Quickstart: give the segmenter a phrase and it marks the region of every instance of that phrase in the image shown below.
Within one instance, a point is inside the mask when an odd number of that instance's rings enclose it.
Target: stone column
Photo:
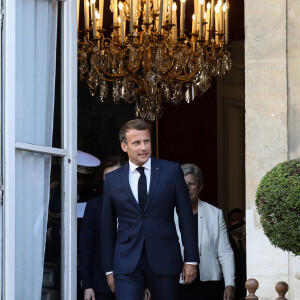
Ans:
[[[272,246],[264,234],[260,222],[255,203],[255,196],[258,185],[265,173],[282,161],[300,156],[300,136],[299,132],[300,124],[300,23],[299,19],[300,3],[296,0],[285,1],[277,0],[245,0],[245,83],[246,105],[246,203],[247,225],[247,276],[258,279],[260,286],[257,294],[260,300],[275,299],[277,295],[274,289],[275,284],[279,281],[287,281],[290,286],[289,300],[294,300],[300,282],[295,276],[300,265],[299,258],[295,258],[279,249]]]
[[[287,48],[288,46],[287,57],[288,83],[288,155],[290,159],[300,158],[300,54],[299,50],[300,44],[300,1],[296,0],[288,1],[287,14]],[[300,257],[296,257],[290,254],[289,257],[289,265],[288,282],[290,286],[289,295],[288,299],[300,299]]]

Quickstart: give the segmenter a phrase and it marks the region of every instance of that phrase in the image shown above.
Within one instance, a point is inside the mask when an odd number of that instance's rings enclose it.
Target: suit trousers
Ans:
[[[147,287],[151,294],[151,300],[167,300],[165,299],[179,300],[178,296],[179,294],[179,275],[173,276],[160,275],[153,272],[150,267],[147,259],[145,247],[143,248],[140,259],[136,269],[132,274],[124,275],[119,275],[115,276],[115,286],[116,300],[144,300],[144,292]]]

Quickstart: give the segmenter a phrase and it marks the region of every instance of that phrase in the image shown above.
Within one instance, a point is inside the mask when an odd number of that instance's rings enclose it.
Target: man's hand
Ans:
[[[85,289],[84,292],[84,300],[95,300],[95,296],[94,292],[92,288],[87,288],[89,289]]]
[[[196,265],[188,264],[184,264],[182,274],[182,279],[184,280],[183,284],[189,284],[196,278],[197,272],[197,267]]]
[[[113,273],[109,273],[111,274],[107,274],[107,281],[110,288],[113,293],[115,293],[115,287]]]
[[[224,291],[224,295],[223,299],[226,300],[231,300],[235,299],[234,291],[234,287],[232,286],[226,286]]]

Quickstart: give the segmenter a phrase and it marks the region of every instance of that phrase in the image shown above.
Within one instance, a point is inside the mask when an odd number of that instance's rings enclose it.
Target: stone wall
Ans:
[[[272,246],[264,235],[256,209],[255,202],[255,196],[258,185],[264,174],[277,164],[288,159],[300,157],[300,51],[300,22],[299,18],[300,8],[300,1],[296,0],[245,0],[245,83],[246,105],[246,203],[247,225],[247,276],[258,279],[260,286],[257,293],[260,300],[275,299],[277,295],[274,289],[275,284],[279,281],[286,281],[291,286],[287,299],[292,300],[300,299],[300,257],[296,258]]]

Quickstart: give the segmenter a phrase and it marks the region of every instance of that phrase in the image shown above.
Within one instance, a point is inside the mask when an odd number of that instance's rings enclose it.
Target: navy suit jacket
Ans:
[[[84,216],[82,221],[80,230],[79,251],[79,256],[80,270],[82,282],[82,289],[93,288],[94,292],[105,293],[112,293],[107,283],[105,272],[103,271],[101,259],[101,249],[100,244],[101,224],[102,208],[103,200],[102,196],[98,196],[88,201],[85,209]]]
[[[145,208],[143,212],[133,195],[129,182],[129,163],[106,175],[104,186],[104,201],[103,206],[101,244],[102,249],[103,267],[105,272],[113,271],[114,275],[131,274],[137,266],[144,244],[149,265],[155,273],[163,275],[178,275],[182,270],[183,263],[174,220],[174,208],[176,207],[179,219],[179,223],[184,245],[184,261],[189,262],[199,262],[197,242],[194,238],[192,219],[192,209],[189,194],[180,165],[171,161],[159,160],[152,157],[151,162],[151,172],[149,192]],[[116,224],[116,218],[118,218],[118,228]]]

